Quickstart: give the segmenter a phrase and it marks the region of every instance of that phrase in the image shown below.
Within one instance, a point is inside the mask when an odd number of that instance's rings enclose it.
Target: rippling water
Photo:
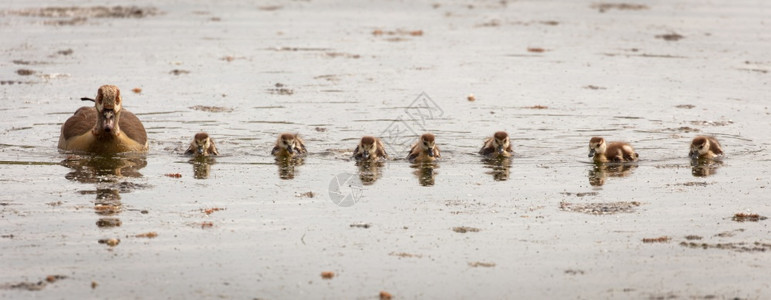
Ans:
[[[401,298],[498,298],[721,297],[763,298],[771,292],[762,271],[770,267],[768,221],[735,222],[735,213],[771,215],[767,194],[769,182],[769,45],[768,4],[750,1],[715,4],[696,1],[604,6],[585,1],[394,3],[293,2],[274,5],[242,1],[174,3],[134,2],[137,7],[105,8],[77,1],[33,3],[12,0],[2,11],[0,37],[5,60],[0,65],[0,178],[4,191],[0,196],[0,292],[5,297],[81,297],[372,298],[382,290]],[[151,142],[146,156],[93,157],[58,153],[56,146],[61,124],[103,84],[115,84],[123,90],[124,107],[142,119]],[[642,158],[636,164],[595,166],[587,156],[591,136],[630,142]],[[716,135],[728,153],[724,161],[693,165],[687,158],[689,141],[697,134]],[[310,153],[301,160],[278,164],[269,152],[281,132],[300,133]],[[380,135],[392,159],[379,163],[358,165],[349,158],[361,135]],[[412,165],[403,158],[422,132],[434,132],[443,157],[437,164]],[[485,138],[502,129],[510,134],[515,154],[509,161],[485,161],[476,154]],[[182,155],[195,132],[207,131],[214,139],[222,156],[198,161]],[[320,277],[326,271],[335,272],[332,280]]]

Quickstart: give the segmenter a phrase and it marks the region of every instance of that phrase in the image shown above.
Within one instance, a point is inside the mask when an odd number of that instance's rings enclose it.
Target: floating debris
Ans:
[[[96,223],[97,226],[101,228],[112,227],[118,227],[122,225],[122,221],[120,219],[116,218],[100,218]]]
[[[567,211],[577,212],[595,215],[607,215],[621,213],[630,213],[634,212],[636,207],[640,206],[640,202],[634,201],[630,202],[622,201],[621,202],[599,203],[578,203],[560,202],[560,209]]]
[[[205,222],[207,221],[200,223],[201,228],[203,229],[205,228],[209,228],[213,227],[213,223],[211,222]]]
[[[35,71],[27,69],[19,69],[15,72],[19,75],[22,76],[27,76],[32,75],[36,73]]]
[[[28,17],[62,18],[69,17],[79,17],[84,18],[88,17],[101,18],[142,18],[159,14],[159,12],[155,7],[117,6],[110,7],[104,6],[80,7],[73,6],[71,7],[55,7],[35,8],[20,10],[13,10],[5,12],[12,15]]]
[[[583,270],[579,270],[570,269],[566,270],[565,269],[564,273],[570,275],[583,275],[585,272]]]
[[[228,107],[210,106],[197,105],[195,106],[189,107],[190,109],[208,112],[231,112],[235,110],[233,109]]]
[[[495,263],[481,262],[470,262],[467,264],[471,267],[495,267],[496,265]]]
[[[367,223],[353,223],[355,224],[350,224],[350,227],[353,228],[362,228],[367,229],[371,227],[371,224]]]
[[[767,217],[756,214],[740,213],[736,213],[732,218],[733,221],[740,222],[756,222],[767,219]]]
[[[159,235],[155,232],[146,232],[148,233],[143,233],[135,235],[135,237],[140,238],[154,238],[158,236]]]
[[[562,192],[561,194],[569,196],[574,195],[577,197],[594,196],[598,195],[600,193],[596,192],[580,192],[576,193],[566,192]]]
[[[382,30],[380,29],[376,29],[371,33],[375,36],[381,36],[385,35],[392,36],[421,36],[424,34],[423,30],[404,30],[400,29],[391,31]]]
[[[202,213],[203,212],[207,215],[213,214],[212,213],[217,211],[221,211],[225,210],[225,208],[213,207],[215,208],[201,209]]]
[[[275,88],[267,89],[268,92],[272,94],[285,95],[291,95],[295,92],[292,89],[286,88],[284,84],[280,83],[275,83]]]
[[[677,41],[684,38],[685,37],[681,35],[676,33],[672,33],[670,34],[657,35],[654,37],[661,39],[663,39],[667,41]]]
[[[325,272],[321,272],[321,275],[322,279],[332,279],[335,275],[335,273],[330,271],[323,271]]]
[[[103,244],[105,244],[111,247],[117,246],[120,242],[120,239],[112,238],[108,238],[110,239],[100,239],[99,238],[98,243]]]
[[[670,237],[666,236],[660,236],[662,237],[652,238],[643,238],[642,241],[644,243],[665,243],[670,241],[671,239]]]
[[[175,69],[171,71],[168,73],[178,76],[184,74],[188,74],[191,72],[187,70]]]
[[[735,122],[729,120],[727,121],[693,121],[689,122],[693,125],[704,126],[726,126],[734,123]]]
[[[478,232],[481,230],[478,228],[464,226],[460,226],[462,227],[454,227],[452,230],[458,233],[477,232]]]
[[[269,6],[262,6],[258,7],[259,10],[266,11],[273,11],[278,10],[283,8],[283,6],[276,5],[273,5]]]
[[[174,178],[180,178],[183,176],[179,173],[166,173],[168,174],[164,174],[164,176]]]
[[[379,299],[382,300],[390,300],[392,299],[392,295],[389,293],[385,291],[380,291],[379,295]]]
[[[49,275],[46,277],[46,281],[50,283],[53,283],[59,280],[67,278],[67,276],[61,275]]]
[[[649,8],[648,6],[639,4],[615,3],[597,3],[591,5],[591,8],[597,9],[599,12],[603,13],[607,11],[612,9],[621,10],[645,10]]]
[[[395,256],[403,258],[414,258],[412,257],[418,258],[422,258],[423,256],[423,255],[407,253],[405,252],[392,252],[388,254],[391,256]]]
[[[729,250],[737,252],[765,252],[771,250],[771,243],[763,243],[759,242],[749,243],[742,242],[734,243],[719,243],[711,244],[707,243],[685,242],[681,242],[680,245],[686,247],[690,248],[713,249],[718,249]]]
[[[303,193],[297,194],[296,193],[295,197],[301,197],[314,198],[315,194],[311,191]]]

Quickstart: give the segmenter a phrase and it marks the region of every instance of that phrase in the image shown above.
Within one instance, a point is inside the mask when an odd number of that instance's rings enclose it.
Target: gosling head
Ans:
[[[358,148],[360,153],[361,153],[362,159],[368,159],[371,157],[377,157],[376,151],[377,151],[376,139],[371,136],[365,136],[361,138]]]
[[[708,138],[703,136],[699,136],[694,138],[691,144],[690,149],[689,156],[693,159],[697,159],[703,155],[705,155],[709,152],[710,148],[710,142]]]
[[[600,137],[593,137],[590,139],[589,148],[589,153],[588,157],[592,157],[596,154],[604,154],[606,151],[607,146],[605,141],[604,138]]]
[[[510,147],[510,141],[507,133],[503,131],[499,131],[494,134],[492,143],[497,153],[502,154]]]
[[[286,150],[289,154],[293,154],[299,150],[295,148],[296,146],[296,138],[294,134],[287,133],[282,133],[277,141],[277,146],[281,148]]]
[[[428,154],[428,156],[433,157],[435,156],[435,136],[432,134],[428,133],[421,135],[420,142],[420,146],[422,150]]]
[[[195,135],[194,139],[191,146],[192,150],[198,155],[204,156],[208,156],[210,154],[215,154],[213,153],[208,153],[208,149],[212,146],[213,142],[206,132],[202,132]]]

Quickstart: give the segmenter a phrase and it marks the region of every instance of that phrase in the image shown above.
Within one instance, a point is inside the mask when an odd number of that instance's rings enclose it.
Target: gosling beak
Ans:
[[[293,154],[294,151],[294,147],[292,145],[288,145],[286,149],[288,150],[286,151],[290,154]]]
[[[429,148],[428,150],[428,154],[430,157],[434,157],[435,156],[434,151],[434,149],[433,148]]]
[[[365,159],[367,159],[371,156],[370,155],[369,151],[366,151],[362,153],[362,157]]]
[[[198,146],[197,151],[199,155],[200,153],[200,155],[204,154],[204,150],[203,146]]]
[[[689,153],[690,158],[693,159],[698,159],[698,155],[699,156],[697,151],[691,150]]]
[[[595,154],[595,149],[590,149],[590,151],[588,157],[593,157]]]
[[[502,146],[498,146],[498,153],[501,154],[504,152],[503,146],[501,145]]]

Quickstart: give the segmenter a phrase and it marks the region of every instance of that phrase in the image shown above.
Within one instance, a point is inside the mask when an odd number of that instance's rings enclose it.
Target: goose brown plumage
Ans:
[[[80,107],[62,126],[58,146],[59,150],[90,153],[95,154],[113,154],[127,152],[146,152],[148,148],[147,134],[141,121],[132,113],[122,108],[122,98],[118,87],[111,85],[104,85],[99,88],[95,99],[83,98],[83,100],[91,100],[95,103],[94,107]]]

